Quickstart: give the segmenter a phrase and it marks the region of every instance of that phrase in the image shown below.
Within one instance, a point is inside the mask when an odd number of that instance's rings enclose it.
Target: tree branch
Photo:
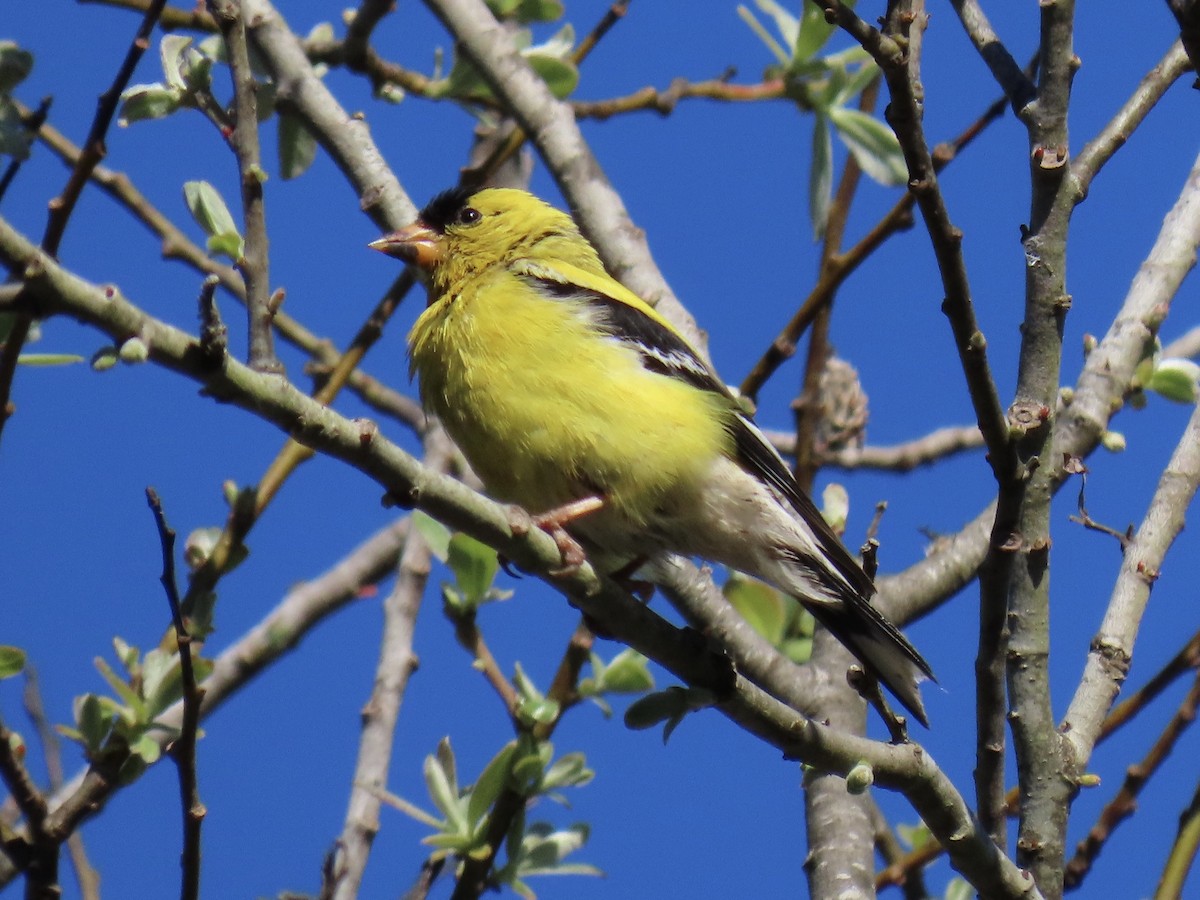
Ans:
[[[266,175],[261,164],[258,130],[257,85],[250,64],[245,17],[240,0],[207,0],[207,5],[223,37],[229,61],[234,91],[234,112],[231,142],[238,161],[244,225],[244,246],[237,265],[245,281],[249,340],[249,365],[259,371],[279,373],[284,370],[274,352],[271,323],[274,314],[270,301],[269,262],[263,185]]]
[[[210,394],[272,422],[318,450],[356,467],[383,485],[395,501],[418,505],[431,515],[490,544],[529,572],[548,572],[561,564],[561,554],[551,537],[536,529],[513,535],[506,509],[477,495],[458,482],[431,471],[377,434],[365,440],[361,428],[272,376],[256,373],[232,360],[216,371],[202,363],[196,340],[134,307],[115,290],[104,290],[67,273],[0,219],[0,257],[22,274],[43,311],[68,314],[111,335],[132,327],[144,337],[153,361],[203,383]],[[844,773],[861,761],[871,766],[879,785],[903,791],[948,851],[955,866],[976,885],[987,884],[996,897],[1037,897],[1033,883],[1000,854],[978,827],[950,781],[918,745],[888,745],[840,732],[804,719],[730,669],[727,659],[697,648],[693,640],[586,565],[575,574],[553,579],[555,585],[606,631],[655,660],[684,681],[715,693],[719,710],[750,732],[813,766]]]

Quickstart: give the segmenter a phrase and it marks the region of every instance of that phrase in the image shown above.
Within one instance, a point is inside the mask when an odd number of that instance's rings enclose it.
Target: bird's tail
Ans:
[[[819,623],[825,627],[863,663],[922,725],[928,727],[929,723],[918,686],[922,680],[935,680],[929,665],[911,643],[867,600],[855,597],[853,601],[836,604],[804,603]]]

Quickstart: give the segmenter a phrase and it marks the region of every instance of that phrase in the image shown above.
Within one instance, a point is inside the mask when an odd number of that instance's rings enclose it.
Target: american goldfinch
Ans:
[[[408,336],[411,361],[425,406],[441,420],[493,497],[525,508],[558,542],[567,565],[580,563],[583,549],[594,566],[611,573],[666,553],[700,557],[754,575],[792,595],[861,660],[923,725],[928,723],[917,684],[933,674],[921,654],[869,603],[874,587],[716,372],[659,313],[607,274],[596,252],[569,216],[523,190],[454,190],[436,196],[413,224],[371,243],[371,247],[422,268],[429,276],[429,302]]]

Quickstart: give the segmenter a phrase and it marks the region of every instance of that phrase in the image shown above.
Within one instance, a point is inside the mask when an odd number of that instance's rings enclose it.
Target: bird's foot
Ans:
[[[587,559],[581,544],[566,531],[566,525],[601,508],[604,504],[604,500],[596,495],[573,501],[551,510],[533,516],[519,507],[509,507],[509,526],[514,534],[524,534],[533,526],[544,531],[554,540],[562,558],[562,565],[548,572],[555,577],[565,577],[575,574]]]
[[[630,561],[620,568],[610,574],[610,578],[631,594],[638,598],[644,603],[649,603],[653,596],[655,589],[654,583],[646,580],[632,578],[634,574],[647,562],[647,557],[639,556]]]

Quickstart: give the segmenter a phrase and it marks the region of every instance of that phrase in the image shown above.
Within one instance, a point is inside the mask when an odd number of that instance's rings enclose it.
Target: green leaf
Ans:
[[[141,673],[139,662],[140,651],[136,647],[129,644],[119,636],[115,636],[112,640],[113,647],[118,659],[131,678],[138,677]]]
[[[497,18],[510,19],[519,23],[542,22],[555,21],[563,16],[564,8],[560,0],[487,0],[487,4]]]
[[[148,734],[143,734],[135,741],[130,746],[130,752],[143,760],[146,765],[151,765],[158,761],[161,756],[161,748],[157,741]]]
[[[971,900],[975,895],[975,889],[965,879],[956,876],[949,881],[944,896],[944,900]]]
[[[183,74],[184,60],[184,53],[193,43],[193,37],[177,34],[168,34],[163,36],[160,43],[160,57],[163,71],[167,85],[182,92],[189,89],[189,85]]]
[[[783,640],[790,602],[780,592],[757,580],[736,572],[731,574],[722,589],[726,598],[755,631],[776,646]]]
[[[902,184],[908,179],[907,168],[896,136],[886,124],[859,110],[839,106],[830,108],[829,115],[841,138],[853,155],[863,172],[880,184],[891,186]]]
[[[30,74],[34,63],[34,56],[12,41],[5,40],[0,42],[0,93],[9,93]]]
[[[825,234],[832,198],[833,166],[832,144],[828,117],[822,112],[817,110],[814,117],[813,146],[809,177],[809,208],[814,240],[821,240]]]
[[[510,741],[490,760],[481,773],[468,795],[467,820],[474,826],[482,824],[485,816],[494,804],[507,784],[512,761],[516,748],[516,741]]]
[[[880,74],[880,70],[873,60],[868,57],[859,66],[857,70],[844,80],[839,90],[834,96],[832,105],[842,106],[860,95]]]
[[[285,180],[290,180],[304,173],[311,165],[315,159],[318,145],[315,139],[297,116],[281,113],[278,122],[278,150],[281,176]]]
[[[736,9],[738,15],[750,28],[776,58],[779,63],[785,66],[789,64],[791,59],[789,54],[758,20],[752,11],[740,3]]]
[[[1188,359],[1176,358],[1168,358],[1161,361],[1154,370],[1146,386],[1150,390],[1154,391],[1169,400],[1180,403],[1196,403],[1198,396],[1198,384],[1200,384],[1200,366]]]
[[[97,372],[101,372],[106,371],[112,368],[119,362],[119,358],[117,348],[112,346],[105,346],[97,350],[93,355],[90,361],[91,368]]]
[[[444,525],[420,510],[414,510],[411,516],[411,522],[428,545],[432,554],[443,563],[448,559],[451,536],[451,531]]]
[[[223,532],[222,528],[215,526],[196,528],[185,538],[183,558],[187,566],[194,571],[203,566],[210,557]]]
[[[207,181],[189,181],[184,184],[184,195],[187,206],[197,224],[209,235],[208,248],[211,253],[224,253],[236,261],[242,254],[242,240],[232,216],[219,192]]]
[[[34,137],[26,128],[20,113],[10,99],[0,93],[0,154],[5,154],[20,160],[28,158],[29,150]],[[10,325],[0,324],[0,342],[7,336]],[[12,314],[6,314],[0,318],[11,320]]]
[[[837,26],[826,21],[824,10],[816,4],[805,0],[796,37],[793,43],[793,60],[805,61],[810,59],[827,43]],[[846,5],[853,6],[852,2]]]
[[[545,698],[529,698],[519,702],[516,712],[519,718],[528,724],[551,724],[557,719],[561,711],[560,705],[555,701]]]
[[[800,664],[807,662],[811,657],[813,640],[811,636],[806,637],[797,637],[785,639],[780,646],[781,652],[795,663]]]
[[[553,763],[544,773],[539,788],[539,793],[545,793],[563,788],[581,786],[585,785],[594,779],[595,772],[587,767],[585,755],[579,751],[565,754]]]
[[[840,535],[844,532],[847,523],[849,511],[849,499],[847,490],[840,483],[829,483],[822,492],[822,516],[835,532]]]
[[[652,689],[654,685],[654,679],[649,670],[647,658],[632,648],[626,648],[617,654],[603,670],[603,676],[599,679],[603,692],[622,693],[638,693]]]
[[[166,117],[179,109],[183,104],[183,92],[159,83],[134,85],[121,94],[121,105],[118,112],[118,124],[124,128],[133,122]]]
[[[17,647],[9,645],[0,645],[0,679],[11,678],[24,670],[26,663],[26,655],[24,651]]]
[[[451,536],[446,561],[448,566],[455,575],[456,583],[464,601],[471,606],[479,606],[489,598],[490,590],[499,567],[496,551],[461,531]]]
[[[117,696],[132,713],[133,721],[142,722],[148,721],[145,706],[141,699],[131,687],[118,677],[106,661],[98,656],[94,661],[95,666]]]
[[[146,654],[143,666],[143,678],[142,691],[148,710],[149,717],[154,718],[183,696],[182,671],[178,652],[169,653],[157,648]]]
[[[664,726],[663,735],[664,745],[668,740],[670,735],[687,713],[713,705],[716,699],[712,692],[702,688],[686,688],[675,686],[663,691],[649,694],[634,702],[626,711],[624,719],[626,726],[635,730],[644,730],[661,722]]]
[[[226,255],[234,264],[241,258],[244,244],[240,235],[236,231],[224,234],[210,236],[206,242],[206,249],[211,256]]]
[[[549,55],[536,50],[531,50],[524,54],[531,67],[546,83],[552,94],[558,99],[562,99],[570,95],[578,85],[579,75],[578,70],[572,62]]]
[[[797,44],[800,33],[800,23],[795,17],[774,0],[754,0],[759,10],[771,18],[787,46],[793,47]]]
[[[456,833],[463,834],[469,830],[457,785],[456,766],[452,749],[448,738],[444,738],[439,743],[436,754],[427,756],[424,765],[424,776],[428,793],[435,806],[439,810]]]
[[[31,353],[18,355],[18,364],[43,367],[67,365],[84,362],[84,357],[75,354]]]
[[[913,825],[898,822],[896,829],[897,835],[901,842],[912,850],[917,851],[930,844],[933,839],[932,835],[924,822],[919,821]]]
[[[100,698],[96,695],[90,693],[76,699],[75,722],[85,748],[92,754],[99,752],[111,729],[111,717],[105,710]]]
[[[540,822],[529,827],[522,841],[515,873],[516,876],[581,874],[600,875],[600,870],[585,864],[563,865],[562,859],[583,846],[590,836],[590,827],[585,823],[576,823],[566,829],[555,831],[549,824]]]

